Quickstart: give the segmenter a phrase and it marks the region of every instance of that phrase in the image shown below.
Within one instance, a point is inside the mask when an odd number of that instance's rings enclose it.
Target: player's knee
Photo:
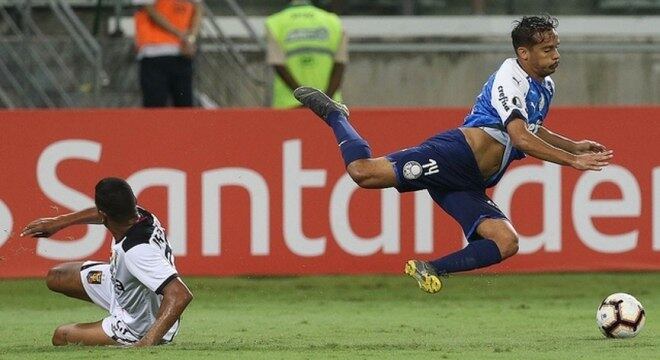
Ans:
[[[68,325],[61,325],[56,328],[53,334],[52,340],[52,344],[55,346],[60,346],[67,345],[68,341],[67,337],[69,332],[69,328]]]
[[[370,179],[367,175],[359,173],[349,173],[349,174],[353,180],[359,187],[364,188],[369,188]]]
[[[360,159],[349,164],[347,168],[347,172],[354,182],[359,186],[363,188],[371,188],[374,181],[374,175],[369,169]]]
[[[514,232],[503,234],[500,238],[498,242],[498,246],[501,253],[502,259],[505,259],[514,255],[518,252],[519,248],[519,239],[518,235]]]
[[[46,284],[49,289],[55,292],[61,292],[63,284],[63,279],[66,275],[66,271],[60,267],[57,266],[50,269],[46,277]]]

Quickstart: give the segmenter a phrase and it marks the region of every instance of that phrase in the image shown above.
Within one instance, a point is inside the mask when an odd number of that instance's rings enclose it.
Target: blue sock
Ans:
[[[471,270],[488,266],[501,262],[501,256],[500,251],[495,242],[489,239],[484,239],[471,242],[463,249],[436,260],[429,262],[436,270],[438,274],[444,274]]]
[[[354,160],[371,158],[371,150],[368,144],[357,132],[342,113],[336,111],[329,114],[326,119],[334,133],[346,167]]]

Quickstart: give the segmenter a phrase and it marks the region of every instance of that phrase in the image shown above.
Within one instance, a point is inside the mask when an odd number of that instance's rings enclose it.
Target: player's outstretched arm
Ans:
[[[511,138],[513,145],[518,149],[533,157],[562,165],[568,165],[580,170],[590,170],[599,171],[605,166],[609,165],[609,161],[613,156],[611,149],[596,153],[573,154],[558,147],[552,145],[532,133],[527,129],[526,122],[522,119],[518,118],[510,121],[507,126],[507,131]]]
[[[92,207],[87,209],[59,216],[46,218],[40,218],[31,222],[23,228],[20,234],[21,237],[29,236],[30,237],[49,237],[61,230],[69,226],[77,224],[102,224],[102,219],[96,207]]]
[[[162,292],[163,298],[156,320],[152,326],[141,340],[133,346],[139,347],[157,345],[162,341],[163,337],[179,318],[187,306],[193,300],[193,295],[180,278],[176,278],[166,285]]]
[[[575,155],[582,154],[603,152],[608,151],[606,147],[594,141],[588,140],[574,141],[562,135],[555,133],[544,127],[540,127],[537,133],[537,136],[549,144]]]

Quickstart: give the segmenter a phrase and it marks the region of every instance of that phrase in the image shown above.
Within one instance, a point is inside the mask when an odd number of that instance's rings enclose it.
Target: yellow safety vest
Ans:
[[[324,90],[328,87],[336,53],[342,41],[342,27],[338,16],[310,5],[293,5],[268,17],[266,21],[266,26],[285,54],[285,64],[293,76],[301,85],[310,86]],[[272,107],[277,108],[291,108],[301,105],[292,95],[292,91],[276,73],[273,88]],[[341,101],[341,95],[338,91],[334,96],[335,100]]]

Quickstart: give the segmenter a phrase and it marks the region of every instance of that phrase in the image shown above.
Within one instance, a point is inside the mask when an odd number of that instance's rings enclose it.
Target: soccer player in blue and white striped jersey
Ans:
[[[559,66],[559,39],[556,29],[559,21],[549,16],[528,16],[517,21],[511,35],[516,57],[505,60],[501,66],[487,81],[472,110],[459,128],[437,134],[419,145],[378,158],[372,158],[369,145],[355,130],[348,120],[348,110],[344,105],[334,102],[318,90],[305,87],[299,88],[293,93],[298,100],[326,122],[333,130],[349,175],[360,187],[377,189],[393,187],[401,192],[427,190],[435,202],[461,225],[469,244],[465,248],[443,257],[429,261],[409,260],[405,266],[405,272],[416,280],[420,288],[429,293],[439,292],[442,285],[439,275],[476,269],[492,265],[516,254],[518,250],[518,235],[510,221],[485,193],[486,189],[497,184],[510,163],[527,155],[543,160],[577,169],[598,171],[609,164],[614,152],[591,140],[574,141],[550,131],[543,124],[556,89],[550,76]]]

